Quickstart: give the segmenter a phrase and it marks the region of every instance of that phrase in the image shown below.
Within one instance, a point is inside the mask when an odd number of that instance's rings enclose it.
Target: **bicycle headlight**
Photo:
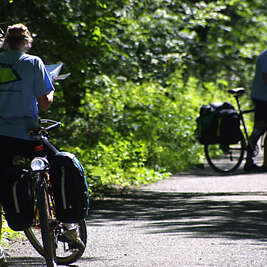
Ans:
[[[48,163],[47,159],[39,157],[34,158],[31,162],[31,167],[32,171],[39,171],[44,170],[48,167]]]

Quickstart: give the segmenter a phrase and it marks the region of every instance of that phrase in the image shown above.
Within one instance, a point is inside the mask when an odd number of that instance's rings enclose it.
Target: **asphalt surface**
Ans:
[[[165,180],[119,195],[114,194],[105,199],[94,201],[90,216],[87,220],[88,242],[84,256],[74,266],[113,267],[145,267],[216,266],[229,267],[267,266],[267,174],[246,174],[241,170],[230,176],[219,175],[208,168],[205,168],[177,175]],[[42,259],[26,241],[14,243],[9,250],[10,256],[9,260],[10,266],[45,266]]]

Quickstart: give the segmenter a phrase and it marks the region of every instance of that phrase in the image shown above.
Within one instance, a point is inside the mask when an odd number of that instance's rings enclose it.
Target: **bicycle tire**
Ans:
[[[51,228],[51,222],[50,224],[51,215],[50,217],[49,207],[48,194],[46,185],[42,179],[38,179],[40,180],[37,183],[37,205],[39,213],[39,218],[41,230],[41,234],[43,243],[44,251],[44,256],[48,267],[54,267],[56,263],[55,262],[55,239],[53,231]]]
[[[80,249],[72,250],[71,253],[65,256],[60,255],[58,251],[60,250],[60,247],[64,244],[58,244],[61,241],[58,241],[56,251],[56,255],[55,257],[56,263],[60,265],[63,264],[70,264],[76,262],[83,255],[85,248],[84,249]],[[40,229],[39,229],[34,226],[32,226],[24,231],[27,238],[32,245],[35,249],[40,255],[44,256],[44,249],[42,243],[40,239],[41,239]],[[87,240],[87,232],[85,220],[81,220],[78,224],[78,228],[80,237],[86,248]]]
[[[235,144],[226,145],[214,144],[205,144],[204,146],[204,150],[206,158],[206,159],[210,167],[217,172],[226,174],[228,173],[232,173],[239,168],[239,167],[241,163],[244,158],[244,156],[246,149],[246,143],[243,135],[243,133],[239,142]]]

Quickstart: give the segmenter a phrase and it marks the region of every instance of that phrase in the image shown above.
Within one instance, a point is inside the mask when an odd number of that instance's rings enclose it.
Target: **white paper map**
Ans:
[[[45,65],[47,71],[49,75],[51,80],[53,81],[54,80],[63,80],[67,78],[70,74],[71,73],[63,74],[59,75],[60,72],[62,68],[64,63],[60,62],[60,63],[48,65]]]

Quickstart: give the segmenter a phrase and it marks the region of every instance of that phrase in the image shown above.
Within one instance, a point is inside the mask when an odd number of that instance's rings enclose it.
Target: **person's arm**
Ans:
[[[39,108],[44,111],[46,111],[50,106],[53,102],[54,95],[54,91],[51,91],[49,94],[43,95],[39,97],[38,97],[37,101],[38,101]]]

